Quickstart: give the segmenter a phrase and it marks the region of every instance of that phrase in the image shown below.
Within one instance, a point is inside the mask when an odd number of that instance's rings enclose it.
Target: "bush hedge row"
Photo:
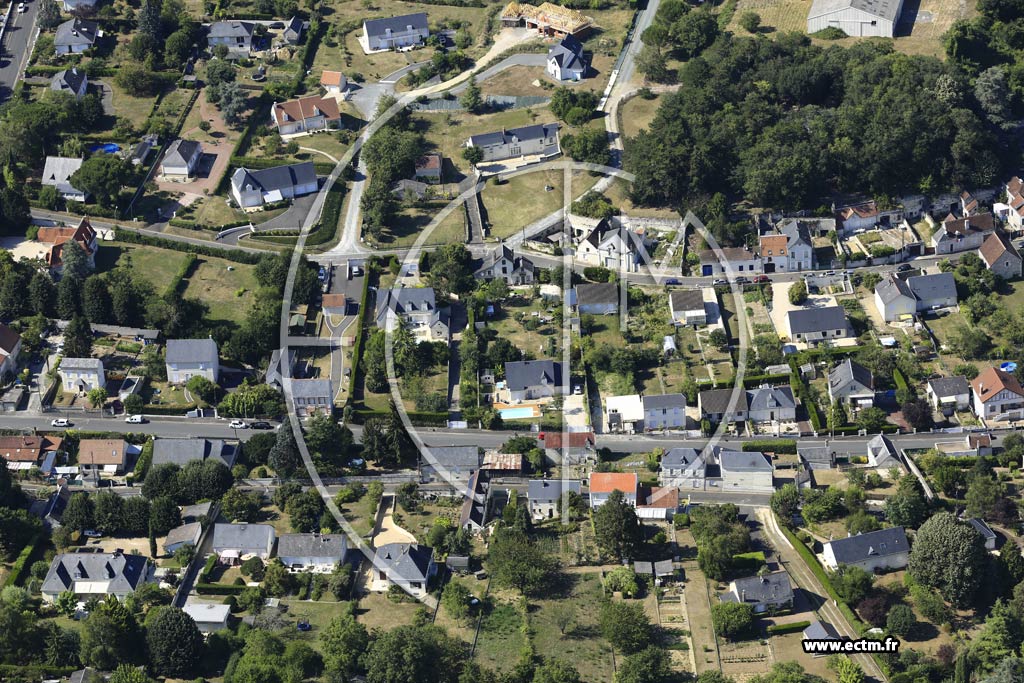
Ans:
[[[34,552],[42,539],[42,535],[36,535],[22,550],[10,568],[10,572],[5,580],[4,587],[9,586],[14,586],[20,584],[28,568],[28,563]]]
[[[151,246],[218,258],[240,263],[255,265],[260,259],[262,255],[235,249],[226,249],[177,241],[136,232],[120,228],[115,228],[115,239],[121,242]]]
[[[795,622],[768,626],[766,630],[769,635],[780,635],[792,633],[801,632],[811,625],[809,621],[798,621],[800,622]]]

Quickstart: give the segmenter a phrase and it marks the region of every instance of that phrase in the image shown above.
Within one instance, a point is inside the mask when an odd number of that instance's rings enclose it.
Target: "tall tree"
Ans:
[[[95,524],[95,505],[93,499],[85,493],[77,493],[72,495],[68,501],[62,517],[62,525],[73,531],[81,531],[92,528]]]
[[[351,603],[344,603],[345,613],[333,618],[320,635],[320,641],[323,646],[325,668],[329,674],[341,677],[342,680],[346,680],[358,671],[359,663],[369,644],[369,635],[365,626],[357,622],[353,614]]]
[[[91,326],[84,317],[77,315],[72,318],[65,331],[64,338],[65,343],[63,356],[71,358],[87,358],[91,357],[93,337]]]
[[[83,281],[91,273],[92,268],[87,255],[83,247],[76,240],[68,240],[62,245],[61,250],[62,273],[64,277],[68,277]]]
[[[644,540],[642,526],[634,508],[626,501],[623,493],[615,489],[601,506],[596,509],[593,515],[593,524],[597,543],[602,552],[617,559],[631,559]]]
[[[302,464],[301,454],[296,443],[290,419],[286,417],[277,432],[277,440],[268,455],[268,464],[280,477],[289,478]]]
[[[56,288],[52,280],[49,275],[37,270],[33,275],[29,283],[28,295],[30,308],[35,314],[52,315],[56,300]]]
[[[193,672],[201,656],[203,648],[202,636],[192,617],[177,607],[161,607],[155,616],[147,617],[146,641],[149,653],[149,661],[153,669],[158,675],[183,679]]]
[[[82,287],[82,280],[74,277],[64,276],[60,281],[57,287],[57,315],[64,320],[70,320],[81,313],[82,309],[81,295]]]
[[[920,527],[911,551],[908,569],[911,576],[920,583],[938,589],[944,598],[956,606],[963,608],[971,605],[978,595],[988,566],[988,558],[982,537],[968,524],[949,513],[943,512],[933,516]]]
[[[83,307],[85,316],[92,323],[103,324],[111,322],[111,299],[109,290],[105,281],[101,277],[94,275],[86,278],[83,296]]]
[[[380,634],[370,646],[365,658],[366,676],[367,683],[407,683],[412,680],[421,683],[457,683],[467,660],[464,643],[447,635],[442,628],[432,625],[419,626],[400,626]]]

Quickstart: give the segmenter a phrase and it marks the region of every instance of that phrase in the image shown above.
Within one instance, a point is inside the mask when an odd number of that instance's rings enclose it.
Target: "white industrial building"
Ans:
[[[894,37],[896,25],[902,8],[903,0],[814,0],[808,16],[807,31],[810,35],[828,28],[838,28],[844,31],[847,35],[855,37]]]

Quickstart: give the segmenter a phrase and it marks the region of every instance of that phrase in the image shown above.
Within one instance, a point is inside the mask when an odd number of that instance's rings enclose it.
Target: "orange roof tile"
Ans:
[[[1024,389],[1014,375],[1008,373],[994,367],[989,367],[981,372],[972,382],[972,387],[983,404],[1001,391],[1008,390],[1024,398]]]
[[[626,493],[635,494],[637,490],[638,478],[635,473],[595,473],[590,474],[590,484],[589,488],[591,493],[610,493],[616,490]]]
[[[294,121],[298,121],[323,115],[330,120],[341,118],[337,102],[332,98],[326,98],[315,95],[275,104],[273,108],[274,121],[279,125]]]

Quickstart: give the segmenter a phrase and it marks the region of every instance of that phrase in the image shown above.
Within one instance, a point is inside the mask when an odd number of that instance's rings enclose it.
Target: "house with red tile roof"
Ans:
[[[594,472],[590,474],[589,485],[590,503],[592,508],[596,509],[605,503],[614,491],[619,491],[623,493],[625,501],[635,508],[637,504],[638,484],[638,477],[636,473]]]
[[[62,258],[64,246],[68,241],[74,241],[80,245],[85,252],[91,266],[95,267],[95,255],[98,248],[98,235],[96,231],[91,225],[87,217],[83,217],[77,227],[63,226],[44,226],[39,228],[36,239],[40,242],[51,245],[44,259],[52,272],[59,273],[63,271],[63,262]]]
[[[340,126],[340,113],[337,101],[331,97],[322,97],[318,95],[313,95],[279,103],[275,103],[272,107],[272,120],[281,135],[289,135],[309,133],[316,131],[336,128]]]
[[[976,415],[982,418],[998,421],[1004,421],[1024,419],[1024,389],[1014,375],[997,368],[989,367],[981,372],[971,383],[973,394],[973,405]]]

